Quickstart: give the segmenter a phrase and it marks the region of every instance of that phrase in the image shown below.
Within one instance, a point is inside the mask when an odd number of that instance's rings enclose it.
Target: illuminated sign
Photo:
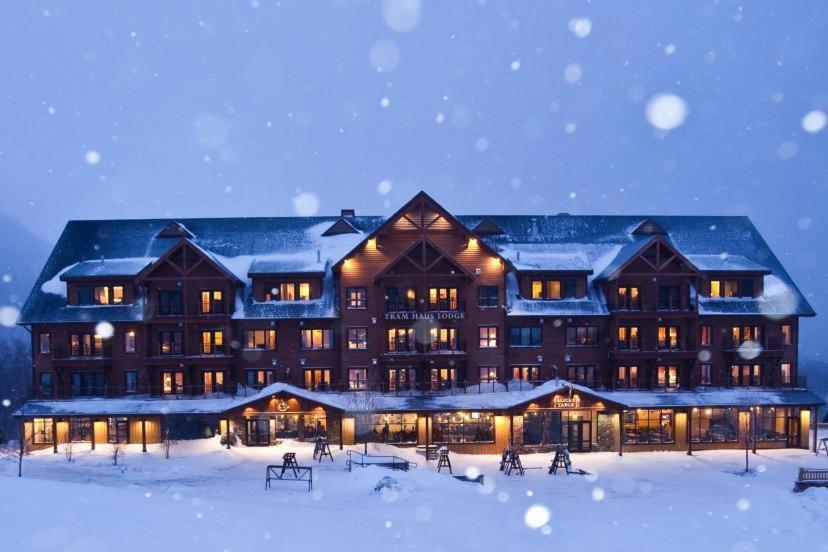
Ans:
[[[405,312],[387,312],[384,316],[386,320],[399,320],[403,321],[414,320],[462,320],[466,318],[466,313],[458,311],[442,311],[421,313],[404,311]]]
[[[570,397],[561,395],[557,395],[553,397],[553,408],[576,408],[580,406],[580,398],[577,394]]]
[[[281,400],[280,400],[276,407],[279,412],[285,412],[289,410],[289,406],[285,401]]]

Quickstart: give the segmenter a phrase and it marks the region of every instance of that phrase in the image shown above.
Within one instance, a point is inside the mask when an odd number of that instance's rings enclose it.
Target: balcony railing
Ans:
[[[638,339],[623,341],[617,340],[613,342],[615,351],[634,352],[668,352],[672,351],[677,352],[693,352],[697,350],[697,341],[692,339],[678,339],[676,342],[669,340],[664,341],[656,339]]]
[[[145,318],[156,317],[223,317],[232,314],[230,307],[222,301],[213,301],[211,302],[158,303],[149,302],[144,304],[144,314]]]
[[[467,380],[418,381],[414,383],[391,385],[387,382],[382,383],[361,381],[358,388],[349,383],[316,383],[310,390],[329,393],[344,394],[355,392],[363,392],[401,396],[474,394],[528,391],[549,381],[557,381],[563,384],[569,380],[528,380],[514,379],[505,381],[488,379],[483,381]],[[84,393],[76,394],[70,389],[62,393],[54,388],[48,393],[39,386],[32,388],[31,397],[38,399],[55,399],[60,400],[96,397],[150,399],[193,399],[234,397],[249,397],[257,394],[267,384],[258,384],[253,386],[230,384],[214,385],[206,388],[202,385],[174,385],[165,391],[158,385],[142,385],[131,387],[103,385],[98,388],[99,393],[94,395]],[[701,388],[712,390],[741,388],[730,384],[702,385],[697,382],[697,378],[691,378],[690,385],[677,385],[673,387],[648,381],[640,374],[637,387],[618,380],[614,381],[599,379],[570,380],[577,385],[607,391],[662,391],[687,392]],[[771,380],[766,379],[763,385],[746,387],[748,389],[807,389],[807,377],[803,375],[787,382],[775,378]],[[289,382],[304,389],[304,384]]]
[[[433,354],[437,355],[444,354],[463,354],[467,352],[465,340],[459,340],[455,342],[437,342],[398,344],[395,348],[387,347],[385,353],[388,354],[399,354],[403,355],[408,354]]]
[[[52,358],[58,360],[90,360],[106,358],[111,358],[112,354],[112,346],[108,344],[100,348],[85,349],[82,347],[78,348],[68,347],[56,347],[52,348]]]

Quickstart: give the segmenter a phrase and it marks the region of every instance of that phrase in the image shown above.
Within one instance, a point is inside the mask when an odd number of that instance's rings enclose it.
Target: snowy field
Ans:
[[[107,444],[93,452],[77,445],[73,462],[47,449],[25,459],[23,480],[16,477],[14,463],[0,462],[0,494],[2,501],[3,550],[76,551],[164,551],[168,550],[245,551],[282,549],[293,552],[323,550],[510,551],[520,546],[530,550],[719,550],[736,552],[793,550],[828,551],[828,489],[812,489],[797,495],[791,489],[799,466],[828,468],[828,458],[800,450],[773,450],[750,456],[756,474],[741,477],[745,453],[738,451],[701,452],[690,458],[683,453],[635,453],[620,458],[614,452],[573,455],[573,466],[590,472],[588,476],[547,475],[551,454],[523,455],[527,471],[525,477],[508,477],[498,471],[498,456],[451,455],[455,473],[481,471],[486,478],[483,486],[436,474],[436,461],[426,462],[411,449],[369,445],[369,451],[394,453],[418,462],[418,468],[405,474],[376,467],[346,471],[345,453],[333,448],[334,463],[311,461],[312,446],[291,441],[272,448],[223,448],[213,439],[179,443],[168,461],[156,444],[144,455],[137,444],[129,446],[121,467],[112,466]],[[301,483],[275,483],[270,491],[264,491],[265,465],[278,462],[285,451],[296,451],[300,465],[314,466],[314,492]],[[374,493],[374,486],[385,475],[397,479],[399,490]]]

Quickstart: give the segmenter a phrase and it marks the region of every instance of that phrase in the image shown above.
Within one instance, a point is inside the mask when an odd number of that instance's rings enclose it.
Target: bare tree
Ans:
[[[162,437],[161,442],[164,453],[166,459],[169,459],[170,455],[170,450],[172,446],[177,445],[177,441],[172,436],[171,430],[167,427],[164,431]]]
[[[760,394],[756,391],[747,389],[740,392],[738,396],[739,412],[739,431],[743,435],[745,451],[745,468],[744,473],[750,473],[749,456],[751,448],[751,444],[753,444],[755,453],[755,418],[759,415],[760,409],[759,405],[760,399]]]
[[[64,454],[68,463],[73,461],[73,442],[69,441],[64,445]]]
[[[25,439],[19,439],[17,442],[13,441],[9,441],[4,447],[0,447],[0,458],[13,462],[18,465],[18,477],[22,477],[22,468],[24,457],[31,453],[25,443]]]
[[[382,397],[379,392],[368,390],[356,391],[345,395],[346,411],[353,413],[354,421],[356,427],[370,427],[371,421],[371,413],[377,411],[381,405]],[[368,451],[368,438],[364,444],[366,455]]]
[[[114,443],[111,447],[111,452],[110,456],[113,461],[113,465],[118,466],[118,459],[124,455],[124,451],[120,443]]]

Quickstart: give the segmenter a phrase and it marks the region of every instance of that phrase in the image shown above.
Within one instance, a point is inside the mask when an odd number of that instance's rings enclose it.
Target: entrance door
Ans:
[[[247,435],[247,446],[267,446],[270,444],[269,437],[269,420],[265,418],[255,419],[248,419],[246,423]]]
[[[800,421],[799,416],[788,416],[788,430],[787,447],[801,447],[800,438]]]
[[[570,451],[575,452],[589,452],[591,449],[591,421],[571,420],[567,424],[568,428],[567,445]]]

